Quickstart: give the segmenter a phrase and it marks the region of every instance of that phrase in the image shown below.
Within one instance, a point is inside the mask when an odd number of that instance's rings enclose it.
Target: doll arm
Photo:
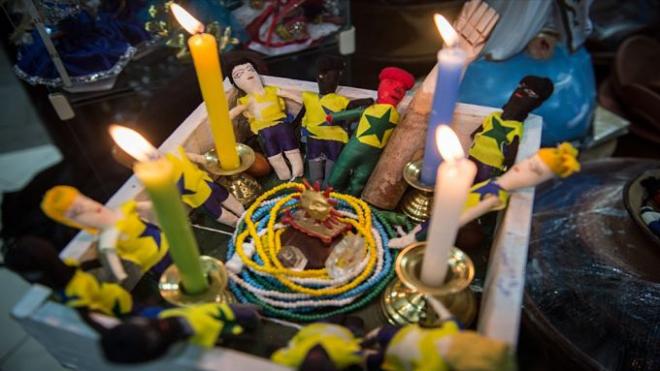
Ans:
[[[124,269],[115,247],[119,238],[120,231],[116,227],[112,227],[103,230],[100,234],[99,239],[98,250],[100,253],[102,263],[112,274],[118,282],[121,282],[128,277]]]
[[[229,112],[230,119],[233,120],[239,115],[245,111],[248,107],[248,105],[246,104],[240,104],[242,105],[238,105],[232,108]]]
[[[285,89],[280,88],[279,90],[278,88],[278,95],[286,99],[288,99],[295,102],[299,104],[303,104],[303,101],[301,95]]]

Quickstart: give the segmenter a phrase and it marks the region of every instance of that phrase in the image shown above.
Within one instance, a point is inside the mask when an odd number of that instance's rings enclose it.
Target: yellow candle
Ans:
[[[214,140],[217,155],[220,162],[220,167],[224,170],[232,170],[238,168],[240,164],[239,158],[236,148],[236,141],[223,85],[223,79],[215,36],[203,32],[203,25],[177,4],[172,4],[171,8],[175,17],[187,31],[194,35],[187,41],[191,53],[203,98],[206,104],[209,123]]]
[[[138,160],[134,167],[134,172],[136,176],[144,186],[150,198],[161,229],[168,240],[170,256],[179,271],[184,289],[188,294],[198,294],[203,292],[209,287],[201,266],[199,250],[190,225],[187,214],[181,201],[179,192],[175,184],[175,173],[173,165],[165,157],[160,157],[156,149],[138,133],[128,128],[113,125],[110,130],[113,138],[123,150]]]

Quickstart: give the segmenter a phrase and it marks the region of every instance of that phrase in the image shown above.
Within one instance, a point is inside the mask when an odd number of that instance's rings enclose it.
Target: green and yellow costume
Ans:
[[[362,360],[360,343],[347,328],[337,325],[325,323],[314,323],[303,328],[290,340],[288,346],[275,352],[270,358],[275,362],[287,366],[295,368],[299,367],[303,362],[312,348],[320,345],[325,351],[331,360],[333,365],[338,369],[343,369],[353,365],[360,364]]]
[[[82,308],[112,316],[118,316],[129,313],[132,309],[132,297],[127,291],[117,284],[113,283],[99,282],[97,278],[91,274],[77,269],[74,274],[61,293],[62,300],[67,306],[75,308]],[[66,265],[77,266],[76,262],[72,261],[65,261]]]
[[[482,124],[480,131],[474,135],[473,142],[469,150],[469,156],[478,162],[478,171],[477,180],[480,181],[495,177],[501,174],[507,170],[508,166],[512,165],[515,149],[510,148],[514,141],[519,141],[523,134],[523,123],[515,120],[505,120],[501,118],[501,112],[494,112],[484,118]]]
[[[334,167],[329,179],[329,184],[338,190],[355,196],[359,196],[368,178],[376,165],[381,154],[399,120],[399,113],[393,105],[385,103],[376,103],[366,108],[360,118],[356,131],[342,151]]]
[[[244,328],[237,323],[237,319],[235,313],[229,305],[225,303],[214,303],[212,304],[204,304],[188,307],[169,309],[160,312],[159,318],[180,317],[184,318],[189,323],[193,330],[194,334],[190,340],[193,344],[209,348],[214,346],[217,340],[226,334],[233,335],[243,334]]]
[[[302,93],[303,104],[305,108],[305,114],[302,119],[302,127],[306,129],[309,133],[309,137],[319,140],[324,140],[337,141],[343,143],[348,143],[348,133],[340,126],[328,123],[326,119],[328,115],[345,110],[351,100],[336,93],[331,93],[321,96],[318,93],[306,91]]]

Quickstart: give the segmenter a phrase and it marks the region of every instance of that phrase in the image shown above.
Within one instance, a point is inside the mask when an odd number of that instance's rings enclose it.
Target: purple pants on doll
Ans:
[[[271,157],[282,153],[282,152],[299,149],[297,140],[294,129],[288,120],[273,126],[268,127],[259,131],[259,134],[263,141],[262,146],[267,157]]]
[[[326,159],[335,162],[339,156],[343,147],[343,143],[339,141],[331,140],[326,140],[316,139],[310,136],[307,140],[307,159],[316,159],[324,157]]]

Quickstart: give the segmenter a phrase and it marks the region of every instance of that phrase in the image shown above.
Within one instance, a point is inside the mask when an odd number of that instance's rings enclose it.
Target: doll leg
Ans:
[[[304,167],[301,153],[299,149],[284,151],[286,157],[291,165],[291,172],[293,177],[303,177]]]
[[[323,154],[320,141],[311,137],[308,137],[307,144],[307,153],[306,153],[308,168],[309,170],[308,179],[312,184],[317,181],[323,181],[323,165],[324,163]]]
[[[263,148],[269,162],[280,180],[287,180],[291,179],[291,173],[282,153],[278,141],[277,131],[274,130],[275,126],[260,130],[259,134],[263,142]]]
[[[241,216],[245,211],[245,210],[243,206],[233,195],[229,194],[227,199],[222,203],[222,206],[238,216]]]
[[[293,177],[303,177],[304,167],[302,157],[295,133],[292,126],[289,122],[285,122],[276,126],[281,131],[280,138],[280,145],[286,157],[291,165],[291,172]]]
[[[324,184],[328,184],[329,177],[336,162],[340,154],[343,147],[343,143],[338,141],[326,141],[325,146],[326,161],[325,162],[325,175]]]
[[[361,144],[353,145],[350,141],[344,150],[342,151],[333,168],[328,179],[328,184],[339,191],[344,191],[350,178],[351,178],[353,169],[358,165],[361,159],[359,155]]]
[[[379,157],[378,154],[370,156],[366,156],[360,160],[363,160],[357,164],[350,179],[348,189],[347,187],[346,193],[354,196],[359,197],[376,164]]]

